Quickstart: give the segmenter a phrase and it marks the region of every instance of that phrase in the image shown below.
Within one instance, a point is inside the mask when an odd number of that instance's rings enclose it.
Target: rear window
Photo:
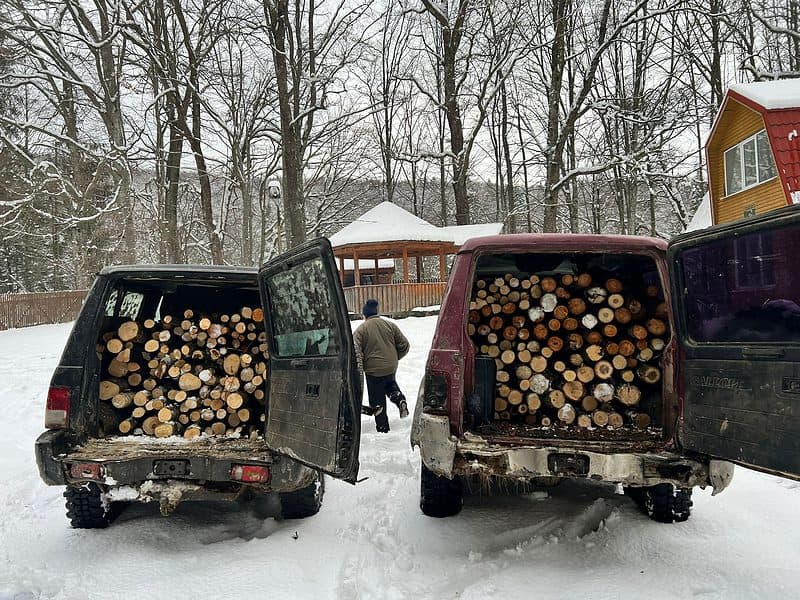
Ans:
[[[336,320],[333,312],[334,300],[329,296],[330,288],[324,264],[319,257],[273,275],[268,279],[275,346],[274,351],[277,356],[286,357],[336,355],[339,349],[336,339]]]
[[[685,250],[679,258],[684,280],[689,337],[698,342],[784,343],[800,341],[800,276],[800,226],[789,226],[766,232],[755,232]]]

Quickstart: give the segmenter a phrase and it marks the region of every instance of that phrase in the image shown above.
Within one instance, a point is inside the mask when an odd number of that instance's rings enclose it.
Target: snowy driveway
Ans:
[[[608,488],[582,483],[522,496],[468,497],[461,515],[444,521],[423,517],[418,508],[418,458],[408,443],[410,419],[401,422],[390,406],[391,434],[377,434],[370,419],[364,418],[361,452],[361,477],[369,478],[355,487],[329,479],[323,508],[317,516],[301,521],[262,520],[248,509],[216,504],[183,505],[170,518],[161,518],[153,506],[130,507],[109,530],[71,530],[64,515],[62,489],[46,487],[39,479],[32,450],[35,437],[42,431],[44,393],[70,327],[59,324],[0,333],[0,599],[144,598],[291,598],[295,599],[358,598],[504,598],[800,598],[800,484],[738,468],[731,487],[716,498],[696,489],[694,514],[687,523],[664,525],[647,520],[629,501]],[[413,346],[410,355],[400,363],[399,383],[413,405],[436,317],[398,321]]]

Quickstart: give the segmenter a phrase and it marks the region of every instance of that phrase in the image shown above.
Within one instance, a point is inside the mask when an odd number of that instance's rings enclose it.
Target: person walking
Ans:
[[[385,433],[390,431],[386,406],[386,396],[398,407],[401,419],[408,416],[407,402],[395,379],[399,359],[403,358],[409,351],[409,342],[394,322],[381,318],[378,314],[379,302],[374,299],[368,299],[362,309],[365,320],[356,330],[353,335],[359,370],[365,374],[366,378],[369,403],[375,419],[377,431]]]

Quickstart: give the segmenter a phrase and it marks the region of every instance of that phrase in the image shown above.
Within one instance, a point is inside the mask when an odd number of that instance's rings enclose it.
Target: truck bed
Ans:
[[[84,444],[77,446],[61,459],[67,462],[122,462],[143,459],[190,458],[194,459],[203,458],[224,461],[269,463],[274,459],[264,439],[202,437],[191,440],[176,437],[163,439],[141,436],[127,436],[125,437],[88,439]]]
[[[571,428],[559,425],[554,425],[547,427],[540,427],[530,426],[523,423],[510,423],[496,422],[491,424],[476,428],[476,433],[491,437],[505,437],[538,440],[544,439],[551,440],[559,440],[613,442],[656,442],[664,439],[663,430],[657,427],[652,427],[642,430],[638,430],[628,427],[615,430],[599,427],[588,429]]]

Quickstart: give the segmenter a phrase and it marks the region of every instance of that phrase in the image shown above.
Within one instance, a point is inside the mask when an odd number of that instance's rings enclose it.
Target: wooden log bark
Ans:
[[[570,403],[566,403],[559,409],[557,414],[560,421],[567,425],[571,424],[576,420],[577,414],[574,408]]]
[[[604,403],[611,402],[614,397],[614,385],[607,383],[600,383],[595,385],[593,389],[593,395],[599,402]]]
[[[650,426],[651,422],[651,418],[647,413],[634,411],[635,410],[630,410],[625,412],[628,419],[632,424],[636,428],[641,429],[645,429]]]
[[[548,406],[555,409],[559,409],[565,405],[566,401],[564,393],[560,390],[556,389],[552,389],[545,397],[545,401]]]
[[[585,392],[585,388],[582,382],[577,380],[567,381],[562,387],[563,394],[572,402],[576,402],[583,398]]]
[[[617,388],[617,396],[620,402],[626,406],[634,406],[638,404],[641,398],[641,392],[637,386],[627,383]]]
[[[102,380],[99,385],[99,400],[110,400],[116,395],[120,393],[120,385],[116,381],[108,380]]]
[[[646,383],[650,384],[654,384],[661,380],[661,371],[657,367],[650,365],[642,365],[638,368],[637,373],[640,379]]]

